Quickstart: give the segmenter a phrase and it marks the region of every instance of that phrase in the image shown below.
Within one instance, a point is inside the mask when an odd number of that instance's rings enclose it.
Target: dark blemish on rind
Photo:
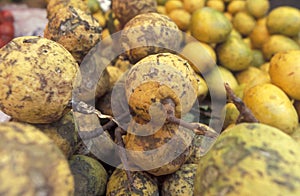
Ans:
[[[224,159],[224,164],[231,168],[232,167],[236,165],[241,161],[247,157],[247,156],[251,154],[250,151],[243,147],[245,146],[243,145],[238,144],[240,145],[235,145],[231,148],[227,150],[227,152],[222,155],[223,161]]]
[[[211,166],[206,167],[202,175],[201,179],[203,179],[202,182],[202,186],[203,184],[204,188],[207,188],[217,180],[219,176],[219,171],[218,167],[214,165],[209,165]]]
[[[296,189],[295,188],[293,184],[291,184],[293,183],[287,180],[281,180],[273,179],[272,181],[277,184],[281,186],[283,186],[287,188],[292,191]]]
[[[18,76],[17,75],[17,79],[20,81],[24,80],[23,79],[22,77]]]
[[[40,89],[43,90],[47,85],[47,80],[46,80],[44,75],[42,74],[37,73],[36,75],[39,77],[40,85]]]
[[[257,125],[252,123],[248,124],[247,123],[246,128],[249,130],[255,130],[257,127]]]
[[[20,100],[23,101],[28,101],[32,102],[33,101],[31,97],[32,96],[25,96]]]
[[[6,93],[6,99],[5,97],[6,101],[12,93],[12,86],[10,85],[8,85],[8,91]]]
[[[39,36],[38,38],[34,38],[28,39],[23,40],[23,43],[36,43],[41,39]]]

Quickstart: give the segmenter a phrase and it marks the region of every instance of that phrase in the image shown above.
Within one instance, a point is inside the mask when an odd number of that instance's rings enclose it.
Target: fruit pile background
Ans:
[[[245,122],[241,117],[244,111],[237,107],[237,103],[229,98],[220,114],[224,115],[224,123],[220,135],[208,153],[203,156],[203,141],[207,137],[202,135],[193,137],[192,147],[172,163],[155,170],[132,172],[130,180],[125,170],[118,169],[104,162],[95,155],[95,148],[99,148],[121,164],[122,160],[109,141],[100,144],[94,141],[86,142],[80,136],[79,129],[94,130],[97,117],[70,111],[66,112],[61,108],[57,115],[50,119],[45,113],[54,114],[49,111],[42,113],[22,114],[23,109],[11,111],[12,118],[0,112],[0,181],[6,178],[6,182],[0,185],[0,190],[15,195],[27,191],[29,195],[41,194],[64,195],[171,195],[261,195],[295,195],[300,194],[300,76],[300,3],[296,0],[263,0],[194,0],[198,3],[195,8],[192,0],[157,0],[154,8],[158,13],[151,15],[149,10],[144,13],[153,21],[157,20],[160,24],[179,29],[185,33],[181,42],[183,58],[190,64],[191,73],[182,68],[178,68],[193,84],[197,90],[184,89],[184,94],[196,94],[201,117],[192,111],[193,105],[187,101],[188,108],[185,112],[187,121],[208,124],[211,119],[211,102],[210,91],[215,91],[217,96],[222,96],[222,90],[207,85],[205,78],[215,78],[210,71],[212,62],[216,64],[224,82],[228,83],[239,101],[245,104],[259,122]],[[68,0],[81,8],[69,9],[51,4],[54,0],[45,0],[35,1],[25,0],[23,1],[0,1],[0,10],[8,10],[14,17],[14,37],[37,35],[54,41],[65,48],[69,53],[57,52],[64,61],[68,74],[65,78],[74,78],[78,68],[74,64],[80,64],[93,46],[101,40],[105,40],[104,44],[108,48],[102,54],[108,56],[113,48],[109,47],[114,41],[110,36],[120,30],[151,24],[141,16],[132,22],[129,14],[117,16],[123,11],[122,4],[114,10],[107,7],[110,1],[82,0],[84,1]],[[166,63],[184,60],[156,48],[145,48],[141,50],[131,50],[110,62],[96,86],[96,95],[92,94],[83,87],[80,97],[84,101],[96,100],[96,108],[106,115],[113,116],[111,103],[112,89],[116,87],[118,79],[128,70],[132,70],[128,76],[126,89],[120,86],[119,97],[128,95],[128,91],[134,92],[135,81],[129,79],[143,80],[140,75],[147,70],[143,65],[162,58]],[[128,100],[138,122],[149,121],[149,113],[133,108],[147,108],[153,99],[162,100],[166,97],[174,97],[170,91],[164,89],[165,97],[152,93],[150,89],[163,89],[150,82],[135,92],[137,97]],[[71,35],[65,35],[61,30],[62,21],[69,21],[75,15],[88,22],[90,29],[78,22],[79,29],[74,30]],[[156,145],[128,134],[123,139],[127,148],[147,150]],[[162,141],[178,130],[167,124],[154,137],[155,141]],[[30,96],[16,104],[6,104],[4,97],[10,93],[15,93],[8,90],[0,98],[0,107],[10,112],[10,105],[18,105],[25,109]],[[115,127],[111,127],[102,134],[112,141],[116,141]],[[2,44],[5,56],[17,59],[18,54],[10,51]],[[11,71],[9,75],[17,78],[15,82],[22,84],[23,79],[19,79],[23,73]],[[44,79],[51,81],[44,83],[47,89],[52,81],[37,71],[41,86]],[[121,42],[130,47],[130,31]],[[52,100],[66,105],[68,100],[57,96]],[[67,98],[69,81],[63,81],[65,86],[61,86]],[[272,15],[272,10],[286,5],[291,6]],[[267,7],[254,5],[246,2],[265,2]],[[55,62],[57,55],[50,48],[42,51],[50,52]],[[37,42],[42,42],[54,48],[60,47],[42,40]],[[3,27],[4,22],[0,20],[0,42]],[[128,130],[134,132],[136,128],[134,124],[130,124]],[[31,42],[33,38],[23,39],[20,43]],[[159,56],[152,56],[153,52],[166,54]],[[14,164],[24,167],[15,171]],[[130,160],[142,158],[133,154]],[[60,67],[54,71],[58,73],[64,70]],[[107,123],[108,119],[100,120],[102,124]],[[0,80],[0,84],[6,85],[5,80]],[[284,22],[280,21],[280,17],[286,17]],[[196,51],[205,51],[206,56]],[[20,180],[15,180],[17,176],[24,177]],[[80,119],[81,125],[73,120]],[[117,105],[123,113],[122,105]],[[176,85],[183,81],[177,80]],[[166,155],[162,153],[160,158]]]

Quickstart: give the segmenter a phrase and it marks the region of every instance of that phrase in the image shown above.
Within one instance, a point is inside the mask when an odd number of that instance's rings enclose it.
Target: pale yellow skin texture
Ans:
[[[1,155],[0,164],[1,168],[0,177],[1,183],[0,188],[0,192],[6,195],[23,195],[27,196],[36,195],[60,195],[65,196],[74,194],[74,180],[69,167],[68,162],[65,157],[52,140],[50,139],[39,130],[30,125],[14,122],[0,123],[0,148]]]
[[[187,113],[191,108],[196,100],[198,89],[198,80],[194,71],[187,61],[177,55],[169,53],[162,53],[154,55],[150,55],[140,61],[129,70],[125,83],[126,94],[129,105],[136,115],[146,120],[150,120],[151,118],[149,111],[151,104],[158,103],[167,98],[171,98],[175,104],[175,115],[178,117]]]
[[[269,61],[272,57],[274,55],[278,52],[286,51],[291,50],[299,50],[300,48],[300,47],[297,42],[296,42],[292,39],[286,36],[277,34],[278,35],[271,35],[267,41],[262,45],[262,50],[264,57],[266,61]]]
[[[67,105],[72,96],[72,90],[77,80],[76,77],[79,71],[78,65],[70,53],[60,45],[48,39],[32,36],[26,36],[14,39],[4,47],[0,49],[0,70],[4,70],[0,74],[0,84],[1,88],[0,95],[1,110],[15,119],[21,121],[33,123],[49,123],[58,120],[64,113]]]
[[[194,184],[194,195],[208,196],[213,195],[226,195],[230,196],[237,195],[300,195],[300,182],[293,179],[299,179],[300,175],[300,162],[299,158],[300,154],[299,145],[288,135],[273,127],[257,123],[243,123],[238,125],[232,126],[224,131],[218,138],[214,145],[206,155],[204,155],[199,163]]]
[[[282,6],[273,10],[268,14],[267,19],[267,25],[268,29],[271,34],[280,34],[291,37],[296,36],[299,34],[300,30],[300,14],[299,9],[293,7],[287,6]]]
[[[190,21],[191,15],[190,13],[183,9],[176,9],[172,11],[167,15],[176,23],[176,24],[180,30],[185,31],[189,28]]]
[[[231,1],[227,6],[227,12],[233,15],[234,15],[239,12],[245,11],[246,9],[246,1],[242,0],[237,0],[235,1]]]
[[[212,8],[208,7],[204,7],[204,8],[196,10],[192,15],[191,22],[191,28],[190,26],[191,35],[195,37],[198,40],[207,43],[220,43],[225,41],[228,37],[232,29],[232,26],[230,22],[221,12],[217,11]]]
[[[297,100],[300,100],[300,88],[299,90],[300,82],[300,50],[289,50],[291,51],[277,53],[277,54],[273,56],[270,62],[270,64],[269,73],[271,78],[271,82],[279,87],[284,91],[291,97]]]
[[[224,83],[228,83],[231,89],[234,90],[238,87],[238,82],[231,71],[230,72],[227,68],[220,66],[218,68],[220,72],[222,78],[224,82]]]
[[[296,128],[298,124],[298,116],[294,107],[292,103],[286,94],[278,87],[274,85],[266,83],[267,84],[260,84],[255,86],[244,92],[243,100],[248,108],[252,111],[254,115],[260,122],[277,128],[290,135]]]

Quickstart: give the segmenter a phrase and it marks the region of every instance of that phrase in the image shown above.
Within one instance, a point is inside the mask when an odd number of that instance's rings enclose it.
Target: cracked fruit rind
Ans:
[[[203,157],[199,163],[194,184],[195,188],[194,195],[201,195],[205,196],[210,195],[298,195],[300,194],[300,145],[289,136],[278,129],[270,126],[259,123],[243,123],[227,129],[219,136],[211,150]]]
[[[6,195],[74,195],[74,180],[70,170],[68,162],[63,154],[51,139],[50,139],[39,130],[31,125],[15,122],[0,123],[0,154],[1,152],[0,166],[1,170],[0,175],[0,192]]]
[[[55,121],[62,117],[72,96],[72,90],[77,81],[76,76],[80,70],[75,60],[69,52],[59,44],[48,39],[35,36],[16,37],[4,47],[0,49],[0,84],[1,88],[0,95],[0,107],[2,111],[19,121],[34,123],[50,123]]]
[[[159,53],[161,54],[149,55],[134,65],[129,71],[125,83],[126,94],[130,107],[136,115],[146,120],[152,119],[149,113],[150,106],[154,104],[158,104],[163,100],[167,98],[172,99],[175,104],[175,115],[178,117],[187,113],[192,107],[197,97],[198,85],[198,79],[196,76],[194,71],[187,61],[176,55],[169,53]]]

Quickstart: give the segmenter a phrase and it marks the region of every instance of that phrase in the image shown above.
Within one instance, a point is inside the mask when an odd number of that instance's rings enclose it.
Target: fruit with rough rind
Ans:
[[[135,63],[145,57],[149,55],[154,54],[165,52],[175,51],[179,51],[182,38],[182,34],[178,27],[168,16],[156,13],[147,13],[143,14],[140,14],[131,19],[125,26],[121,34],[120,43],[121,41],[121,46],[125,51],[131,63]]]
[[[74,178],[76,195],[94,196],[95,195],[104,195],[108,178],[108,175],[105,169],[100,162],[93,158],[83,155],[73,155],[69,161],[70,168]]]
[[[0,145],[1,159],[0,163],[1,167],[0,178],[0,192],[6,195],[74,195],[74,180],[67,160],[55,143],[38,129],[30,125],[17,122],[0,123]]]
[[[75,60],[69,52],[59,44],[48,39],[35,36],[26,36],[16,38],[9,43],[4,47],[0,49],[0,84],[1,88],[0,95],[0,106],[1,110],[16,120],[32,123],[51,123],[61,118],[66,111],[67,106],[72,97],[72,90],[78,82],[79,67]]]
[[[194,180],[197,168],[197,164],[185,164],[181,166],[181,168],[174,173],[167,176],[164,180],[162,184],[162,196],[184,196],[193,195],[194,184]]]
[[[175,115],[178,117],[187,113],[191,108],[196,100],[198,88],[198,81],[194,71],[187,61],[177,55],[169,53],[162,53],[154,55],[149,55],[134,65],[129,71],[125,81],[126,96],[130,107],[134,114],[146,120],[152,119],[149,113],[150,106],[156,103],[158,104],[165,99],[170,98],[175,104]]]
[[[242,123],[227,129],[220,135],[209,152],[204,156],[199,163],[194,184],[194,195],[200,195],[204,196],[215,195],[300,195],[300,145],[293,140],[290,136],[273,127],[259,123]]]
[[[107,186],[106,196],[142,196],[140,195],[147,196],[154,196],[159,195],[159,193],[157,181],[154,177],[145,172],[141,171],[136,171],[132,172],[132,176],[133,182],[130,186],[129,181],[124,170],[120,169],[116,169],[110,177]],[[131,190],[128,188],[131,187]]]

